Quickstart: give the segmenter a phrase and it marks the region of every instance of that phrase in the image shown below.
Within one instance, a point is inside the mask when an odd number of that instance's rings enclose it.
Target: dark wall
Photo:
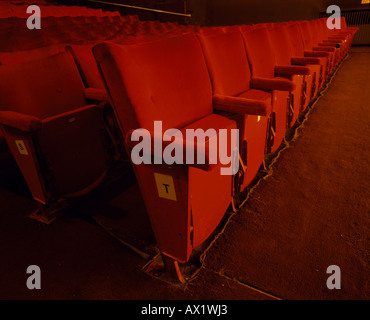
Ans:
[[[333,0],[324,0],[323,3],[327,6],[332,5],[330,4],[335,4],[339,6],[340,6],[341,10],[358,9],[369,9],[370,7],[370,5],[368,4],[361,4],[361,0],[341,0],[337,1]]]
[[[202,25],[223,25],[242,24],[266,22],[274,22],[292,20],[308,20],[318,18],[320,11],[325,11],[328,6],[332,4],[338,5],[343,10],[364,8],[367,6],[361,4],[361,0],[188,0],[193,15],[192,22]]]
[[[338,5],[342,10],[355,9],[362,9],[369,8],[369,5],[361,5],[361,0],[103,0],[105,1],[145,7],[175,12],[184,13],[186,5],[187,12],[191,12],[192,17],[187,21],[192,24],[207,25],[226,25],[284,21],[291,20],[308,20],[318,18],[321,11],[325,11],[328,6],[332,4]],[[50,0],[50,1],[82,5],[97,8],[101,7],[104,10],[118,10],[123,15],[134,14],[138,14],[141,20],[177,21],[180,23],[187,23],[183,17],[165,14],[159,14],[151,12],[134,9],[92,3],[82,0]]]

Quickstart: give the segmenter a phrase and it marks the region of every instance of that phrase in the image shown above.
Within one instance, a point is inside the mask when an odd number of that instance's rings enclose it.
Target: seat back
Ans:
[[[38,130],[27,132],[8,125],[3,127],[6,140],[34,198],[43,203],[47,202],[50,197],[55,196],[71,197],[84,194],[99,184],[107,172],[109,161],[105,133],[105,126],[102,109],[95,105],[88,106],[83,94],[84,86],[70,52],[63,52],[48,57],[16,64],[5,65],[0,67],[0,93],[1,101],[0,110],[8,110],[37,117],[42,120],[42,125]]]
[[[92,50],[93,46],[91,43],[87,45],[71,45],[67,47],[67,50],[71,52],[74,58],[83,80],[86,87],[93,88],[104,89],[104,85],[95,60]]]
[[[297,23],[299,27],[301,34],[302,39],[304,48],[306,50],[312,50],[313,47],[317,45],[314,40],[310,27],[309,22],[307,21],[301,21]]]
[[[0,93],[1,99],[0,106],[0,110],[8,110],[34,116],[43,119],[63,113],[83,106],[87,104],[83,94],[84,86],[72,56],[68,51],[44,58],[11,65],[5,65],[0,67]]]
[[[304,56],[304,51],[305,51],[302,38],[299,27],[297,23],[291,23],[286,26],[285,30],[286,32],[291,45],[293,56],[301,57]]]
[[[286,27],[281,26],[277,27],[268,29],[268,32],[272,46],[274,50],[276,61],[278,65],[291,65],[291,58],[293,55],[293,51],[292,44],[288,37],[287,33],[285,31]]]
[[[105,126],[102,109],[97,106],[92,105],[67,112],[62,116],[51,117],[44,121],[42,129],[37,132],[37,138],[39,149],[39,161],[42,167],[47,188],[50,193],[55,196],[73,197],[82,195],[88,192],[97,186],[104,177],[108,169],[110,160],[107,149],[107,145],[104,134]]]
[[[124,132],[138,128],[147,128],[152,130],[154,120],[163,120],[163,130],[170,128],[181,128],[185,125],[212,113],[212,92],[207,69],[199,41],[193,33],[183,36],[163,39],[151,42],[133,45],[121,45],[105,42],[94,47],[93,51],[100,67],[119,121]]]
[[[249,65],[246,54],[242,34],[239,32],[233,32],[208,35],[199,35],[200,42],[201,42],[207,65],[211,78],[213,90],[213,94],[218,94],[230,96],[237,96],[250,89],[250,72]]]
[[[243,32],[245,43],[246,50],[251,69],[253,76],[260,77],[265,77],[269,78],[274,77],[274,67],[276,63],[275,59],[275,55],[273,54],[272,45],[266,28],[261,28],[259,29],[251,30],[247,32]]]
[[[317,42],[328,39],[327,38],[326,33],[320,20],[321,19],[318,19],[310,21],[311,27],[312,25],[312,31],[313,29],[315,33],[316,31],[316,35],[315,35],[318,40]]]
[[[47,46],[41,48],[30,50],[19,51],[13,52],[0,52],[0,65],[18,64],[19,63],[35,60],[54,55],[64,50],[57,46]]]

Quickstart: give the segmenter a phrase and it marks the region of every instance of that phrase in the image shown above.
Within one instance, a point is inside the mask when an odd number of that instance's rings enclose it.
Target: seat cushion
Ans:
[[[207,116],[188,125],[180,130],[182,132],[184,139],[188,146],[187,151],[194,151],[195,159],[194,158],[196,164],[204,156],[204,163],[209,164],[210,168],[221,165],[218,155],[220,134],[220,129],[226,129],[228,133],[227,155],[230,156],[232,153],[232,145],[230,142],[231,134],[231,129],[236,129],[236,122],[225,117],[216,114],[212,114]],[[188,130],[195,133],[199,129],[208,134],[204,141],[193,139],[193,136],[189,134]],[[204,147],[205,154],[197,152],[197,149],[191,149],[195,146],[203,145]],[[238,144],[234,144],[235,147]]]
[[[94,54],[101,68],[120,122],[126,132],[133,129],[140,128],[152,129],[154,120],[161,120],[164,130],[170,128],[180,128],[213,112],[212,101],[212,90],[207,68],[199,41],[194,34],[190,34],[134,45],[121,45],[105,42],[94,47]]]

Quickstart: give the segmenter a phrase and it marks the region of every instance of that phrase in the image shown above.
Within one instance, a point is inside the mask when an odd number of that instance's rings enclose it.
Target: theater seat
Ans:
[[[106,149],[105,126],[101,107],[96,105],[89,105],[84,96],[84,87],[72,57],[67,51],[44,58],[0,67],[0,94],[1,98],[0,113],[0,124],[9,147],[28,185],[34,199],[41,203],[40,210],[47,208],[49,203],[57,198],[65,198],[79,196],[90,191],[100,183],[108,170],[110,158]],[[47,215],[47,211],[41,213]]]
[[[86,89],[85,92],[85,97],[90,101],[94,103],[105,103],[104,112],[104,118],[108,125],[109,129],[109,133],[112,137],[111,142],[111,146],[112,154],[114,154],[114,160],[119,160],[120,156],[126,157],[125,151],[121,149],[122,141],[122,136],[112,109],[108,102],[109,100],[104,84],[99,71],[92,51],[94,44],[89,44],[85,45],[70,45],[65,48],[71,53],[75,61]]]
[[[311,99],[315,97],[318,91],[322,86],[325,80],[325,75],[324,71],[327,66],[327,55],[323,53],[305,50],[299,26],[295,22],[286,24],[284,29],[292,46],[293,54],[292,60],[292,64],[304,64],[312,69],[315,75],[314,78],[315,78],[314,85],[312,92]]]
[[[269,38],[270,38],[276,61],[277,65],[284,65],[292,67],[292,72],[294,72],[294,69],[303,67],[305,69],[301,70],[307,73],[301,75],[292,73],[290,76],[293,78],[300,77],[304,78],[301,84],[301,90],[298,92],[296,88],[295,99],[295,103],[299,103],[299,110],[304,111],[307,107],[310,101],[312,92],[314,89],[313,87],[315,74],[313,70],[307,64],[305,60],[301,61],[300,66],[292,65],[293,49],[288,37],[284,29],[284,26],[279,26],[272,28],[268,29]],[[298,102],[297,99],[301,99]]]
[[[304,48],[306,52],[311,52],[316,53],[316,56],[326,58],[326,64],[324,69],[323,76],[324,81],[328,79],[329,76],[333,69],[335,57],[335,48],[326,46],[320,46],[314,41],[309,25],[308,21],[298,21],[297,24],[300,30]]]
[[[272,47],[270,42],[265,40],[268,39],[267,30],[264,28],[257,29],[242,33],[244,37],[247,56],[250,63],[252,75],[251,86],[258,89],[271,92],[273,104],[272,106],[274,114],[275,130],[274,142],[271,148],[272,152],[276,151],[280,146],[285,136],[286,131],[293,119],[291,111],[291,103],[290,94],[297,88],[297,83],[277,75],[275,67],[275,58]]]
[[[67,50],[70,51],[75,60],[77,66],[79,70],[84,83],[86,88],[105,89],[98,69],[94,58],[92,50],[93,44],[88,44],[86,45],[71,45],[66,47]]]
[[[335,66],[339,65],[338,64],[342,59],[346,53],[346,48],[347,42],[345,39],[333,38],[328,36],[325,30],[328,27],[324,27],[321,22],[320,19],[316,19],[309,22],[312,30],[317,42],[328,44],[335,47],[336,51]]]
[[[343,24],[341,24],[341,29],[337,30],[337,29],[330,30],[327,26],[327,18],[320,18],[322,19],[318,19],[318,25],[321,30],[322,33],[325,38],[331,40],[337,40],[341,45],[341,50],[343,47],[341,59],[342,58],[343,59],[346,54],[351,46],[352,36],[353,35],[342,31]]]
[[[235,122],[227,118],[213,113],[211,84],[200,44],[194,33],[136,45],[120,45],[107,42],[95,46],[93,50],[123,133],[126,137],[126,148],[131,152],[129,136],[137,129],[145,129],[153,133],[154,121],[162,121],[162,131],[173,128],[183,132],[187,129],[215,129],[217,133],[206,140],[206,144],[219,136],[219,129],[225,129],[229,133],[236,128]],[[204,165],[195,164],[148,164],[142,163],[133,165],[160,251],[166,257],[174,260],[175,264],[188,261],[192,250],[204,242],[214,230],[224,215],[231,201],[231,187],[232,175],[220,175],[221,164],[217,161],[213,166],[206,160]],[[162,151],[160,147],[158,152],[152,149],[150,157],[160,159]],[[228,144],[230,155],[237,144],[236,142]]]
[[[242,162],[239,168],[240,171],[234,182],[235,193],[239,192],[249,185],[255,177],[264,159],[267,149],[267,140],[269,139],[272,96],[270,93],[251,88],[250,83],[251,75],[244,45],[242,34],[238,31],[216,34],[198,34],[206,60],[212,83],[214,98],[218,105],[215,106],[219,113],[236,121],[240,134],[239,148]],[[233,112],[233,108],[239,108],[238,112]]]
[[[305,95],[304,90],[304,77],[310,74],[310,70],[303,66],[296,66],[291,64],[290,57],[290,46],[286,47],[283,52],[276,49],[281,45],[276,38],[273,40],[269,31],[273,29],[273,24],[268,27],[255,32],[259,35],[259,40],[266,50],[269,50],[271,58],[267,60],[264,67],[267,71],[268,67],[271,71],[270,75],[287,79],[295,84],[295,88],[289,92],[289,102],[287,120],[288,127],[293,127],[297,120],[299,113],[302,109],[302,102]]]
[[[331,67],[331,72],[332,72],[339,62],[341,53],[340,47],[340,43],[336,41],[333,41],[328,39],[324,39],[320,29],[318,27],[315,20],[310,20],[312,21],[307,21],[303,22],[307,27],[311,35],[312,43],[320,48],[324,48],[329,52],[330,52],[332,56]]]

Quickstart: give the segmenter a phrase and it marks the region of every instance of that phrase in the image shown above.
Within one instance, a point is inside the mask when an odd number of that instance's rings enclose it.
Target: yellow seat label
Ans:
[[[158,192],[159,197],[171,200],[177,201],[176,192],[174,184],[173,177],[169,175],[160,174],[158,173],[154,173],[154,175]]]
[[[19,153],[23,155],[28,155],[28,152],[23,140],[15,140],[15,142],[17,146]]]

